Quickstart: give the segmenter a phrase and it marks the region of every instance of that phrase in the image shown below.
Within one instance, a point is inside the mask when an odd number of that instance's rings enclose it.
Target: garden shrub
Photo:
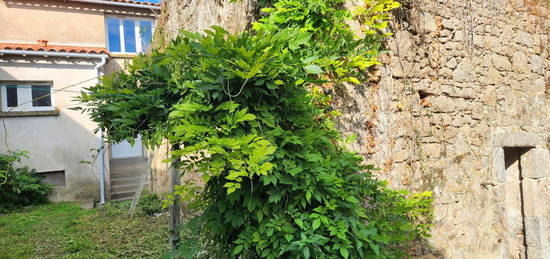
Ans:
[[[152,193],[154,194],[143,194],[140,198],[139,204],[138,206],[143,214],[147,215],[152,216],[158,213],[160,213],[167,210],[163,207],[163,206],[162,202],[157,195],[157,194]]]
[[[45,203],[48,201],[47,196],[52,189],[51,185],[42,182],[42,178],[37,174],[36,170],[25,167],[16,168],[13,164],[20,162],[22,158],[27,157],[27,152],[23,151],[10,151],[6,154],[0,154],[0,213],[5,213],[21,207]]]
[[[126,71],[106,78],[80,97],[87,106],[84,110],[107,132],[109,141],[131,140],[140,133],[148,146],[158,146],[165,137],[172,145],[171,162],[183,172],[199,173],[205,183],[203,190],[197,194],[192,183],[177,187],[175,194],[195,201],[201,214],[182,228],[185,238],[176,254],[189,258],[199,255],[215,258],[237,257],[244,258],[367,258],[371,257],[390,258],[404,256],[407,245],[414,240],[428,237],[431,220],[431,196],[429,192],[410,196],[406,191],[393,191],[372,175],[375,166],[364,165],[362,157],[346,149],[342,139],[333,126],[333,120],[337,113],[330,108],[330,95],[325,94],[326,89],[342,83],[358,84],[360,78],[367,77],[366,68],[377,64],[376,57],[381,48],[389,11],[399,5],[391,0],[366,0],[370,8],[358,9],[354,15],[342,7],[344,0],[275,1],[252,31],[231,35],[218,26],[201,34],[184,31],[163,50],[153,50],[150,54],[137,57]],[[363,23],[363,37],[356,37],[345,21],[354,17]]]

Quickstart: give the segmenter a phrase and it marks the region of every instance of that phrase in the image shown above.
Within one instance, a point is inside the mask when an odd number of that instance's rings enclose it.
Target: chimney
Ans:
[[[38,45],[42,47],[47,47],[48,40],[38,40]]]

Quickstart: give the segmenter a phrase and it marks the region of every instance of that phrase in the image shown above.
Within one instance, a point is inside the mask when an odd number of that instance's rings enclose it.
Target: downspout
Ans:
[[[99,172],[100,180],[99,178],[100,194],[100,205],[104,205],[105,203],[105,150],[103,134],[103,130],[100,130],[100,144],[99,153],[98,155],[101,160],[101,162],[99,168]],[[105,65],[107,60],[107,56],[103,55],[101,58],[101,62],[96,65],[95,67],[97,78],[97,84],[101,83],[100,82],[100,78],[101,74],[100,69]]]

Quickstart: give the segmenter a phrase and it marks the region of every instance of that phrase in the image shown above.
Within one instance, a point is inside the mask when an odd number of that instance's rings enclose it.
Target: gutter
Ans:
[[[0,56],[5,55],[3,54],[10,55],[35,56],[52,57],[79,58],[88,58],[98,59],[102,60],[94,67],[97,77],[97,83],[100,83],[101,70],[105,65],[109,56],[106,54],[89,54],[85,53],[61,52],[39,51],[15,50],[0,50]],[[99,182],[100,188],[100,203],[101,205],[105,204],[105,153],[104,144],[103,131],[100,131],[100,145],[98,157],[101,159],[101,164],[99,167],[99,172],[100,178]]]
[[[63,52],[41,51],[16,50],[12,50],[4,49],[0,51],[0,56],[5,54],[8,55],[34,56],[54,57],[77,58],[94,58],[101,59],[106,58],[109,56],[106,54],[89,54],[85,53]],[[97,65],[96,68],[97,70]]]
[[[119,2],[100,0],[69,0],[75,2],[79,2],[95,4],[99,4],[124,7],[139,8],[157,10],[161,10],[161,6],[151,5],[142,4],[130,3]]]

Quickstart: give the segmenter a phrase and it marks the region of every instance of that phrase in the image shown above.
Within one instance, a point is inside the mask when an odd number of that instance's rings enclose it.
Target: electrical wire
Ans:
[[[2,123],[4,131],[4,145],[9,152],[10,148],[8,142],[8,133],[6,124],[5,120],[7,116],[7,113],[11,112],[16,108],[25,104],[30,103],[47,97],[57,92],[65,90],[69,88],[74,87],[79,85],[93,80],[97,80],[100,76],[96,76],[92,78],[91,78],[72,84],[66,86],[58,89],[53,89],[49,94],[43,95],[17,105],[17,106],[12,107],[7,111],[2,113]]]

